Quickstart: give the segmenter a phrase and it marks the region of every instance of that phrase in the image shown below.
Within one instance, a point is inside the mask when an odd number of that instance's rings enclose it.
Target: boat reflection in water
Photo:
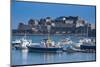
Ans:
[[[58,59],[60,58],[62,53],[43,53],[43,57],[44,63],[51,63],[56,62],[56,57],[57,55]]]
[[[45,63],[43,64],[47,63],[45,64],[49,63],[53,63],[58,62],[61,60],[63,53],[61,52],[55,52],[57,53],[53,52],[30,52],[26,49],[22,49],[24,50],[19,50],[20,54],[20,57],[17,57],[21,59],[20,60],[19,62],[18,60],[16,65],[21,65],[34,64],[42,64]],[[57,60],[59,61],[56,61]]]
[[[21,50],[22,54],[21,52],[22,56],[22,61],[23,59],[22,64],[27,64],[28,52],[28,50],[26,49]]]

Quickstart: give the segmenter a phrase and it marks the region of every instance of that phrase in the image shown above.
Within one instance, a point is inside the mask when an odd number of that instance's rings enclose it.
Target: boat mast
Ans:
[[[24,39],[26,39],[26,34],[25,32]]]
[[[87,38],[88,36],[88,26],[89,24],[87,22]]]
[[[51,26],[50,25],[46,26],[48,27],[48,41],[50,42],[51,41],[50,34],[50,30]]]
[[[48,29],[48,40],[50,40],[50,29]],[[51,27],[49,26],[48,26],[49,28]]]
[[[51,40],[50,35],[51,25],[51,21],[49,21],[48,23],[47,21],[47,25],[48,37],[48,41],[47,39],[48,43],[47,45],[48,47],[51,46]],[[50,20],[50,19],[49,18],[49,20]]]

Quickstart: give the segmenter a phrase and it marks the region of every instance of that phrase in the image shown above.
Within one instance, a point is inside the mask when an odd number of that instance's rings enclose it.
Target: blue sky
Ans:
[[[12,14],[12,28],[15,29],[16,29],[19,23],[22,22],[27,24],[28,20],[32,18],[35,19],[45,18],[45,17],[49,16],[53,18],[55,18],[61,16],[79,16],[88,21],[89,22],[94,24],[95,22],[95,7],[93,6],[87,6],[73,5],[69,5],[55,4],[38,3],[30,2],[13,2],[11,8],[12,6],[11,10],[12,12],[11,16]]]

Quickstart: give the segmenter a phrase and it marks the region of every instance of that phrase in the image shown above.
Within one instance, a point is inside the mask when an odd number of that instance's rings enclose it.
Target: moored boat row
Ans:
[[[44,39],[39,43],[32,43],[32,41],[30,40],[25,39],[19,40],[23,42],[20,43],[13,46],[17,49],[27,49],[32,52],[32,51],[35,52],[63,52],[61,51],[68,52],[95,52],[96,51],[96,47],[95,42],[91,41],[93,40],[89,41],[83,41],[81,40],[80,42],[80,39],[78,43],[73,42],[71,39],[67,38],[63,39],[57,43],[56,43],[50,39]]]

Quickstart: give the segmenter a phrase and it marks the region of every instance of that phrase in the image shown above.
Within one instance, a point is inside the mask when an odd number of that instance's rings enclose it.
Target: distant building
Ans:
[[[52,17],[41,18],[40,20],[33,19],[29,19],[28,24],[27,25],[23,23],[24,22],[19,23],[18,28],[17,30],[13,30],[14,33],[25,33],[26,32],[30,34],[39,33],[43,34],[47,34],[49,29],[50,33],[57,34],[75,34],[73,33],[78,34],[82,34],[80,33],[85,34],[86,34],[88,30],[90,36],[91,35],[95,34],[96,31],[95,26],[96,25],[87,23],[87,21],[78,16],[61,16],[59,17],[55,18],[57,19],[52,19]]]
[[[29,30],[31,28],[29,26],[23,23],[19,23],[18,28],[18,30]]]
[[[64,16],[62,16],[55,19],[55,25],[56,31],[64,33],[74,33],[75,31],[76,24],[77,18],[78,17],[74,17],[70,16],[68,17]]]
[[[76,23],[76,29],[77,27],[81,27],[85,26],[86,23],[85,20],[84,20],[79,17],[78,18],[78,19]]]

